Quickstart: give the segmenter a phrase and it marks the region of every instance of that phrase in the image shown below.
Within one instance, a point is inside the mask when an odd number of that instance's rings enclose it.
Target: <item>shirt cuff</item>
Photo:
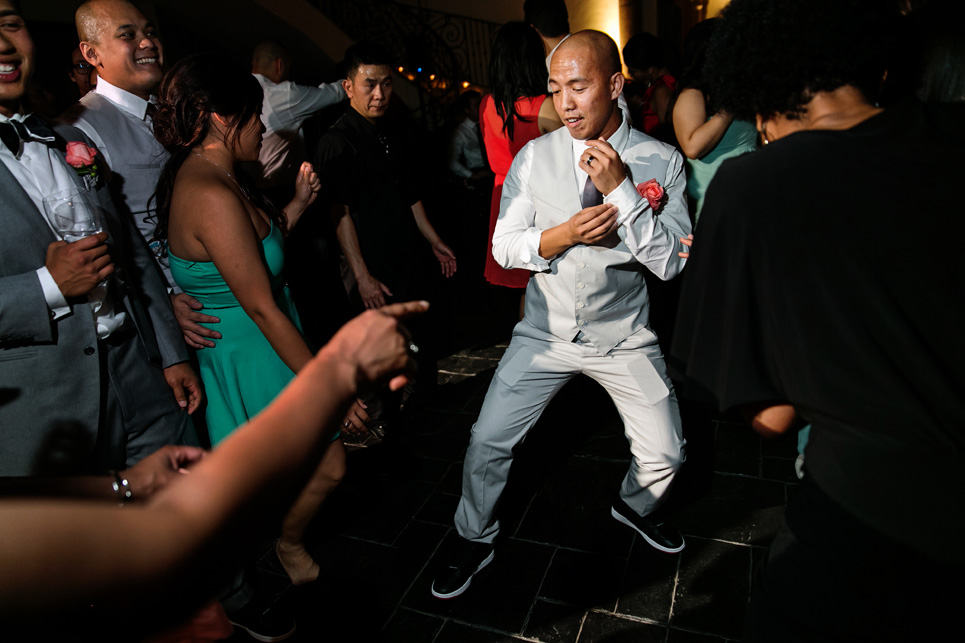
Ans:
[[[61,291],[45,265],[36,271],[43,291],[46,302],[51,312],[52,319],[58,319],[71,313],[70,307]]]
[[[539,255],[539,247],[541,239],[542,231],[537,228],[531,228],[523,231],[523,245],[520,259],[526,264],[529,269],[542,272],[549,268],[549,262]]]
[[[618,210],[617,225],[624,225],[630,218],[643,210],[647,203],[640,195],[637,191],[629,177],[627,177],[620,185],[604,198],[604,203],[617,205]]]

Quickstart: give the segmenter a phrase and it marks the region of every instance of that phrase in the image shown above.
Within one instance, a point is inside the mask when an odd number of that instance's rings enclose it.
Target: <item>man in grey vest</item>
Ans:
[[[571,377],[584,372],[607,389],[623,420],[633,457],[610,514],[636,531],[653,547],[672,554],[685,546],[680,534],[654,516],[685,456],[676,398],[655,336],[648,324],[649,303],[643,269],[669,280],[684,267],[680,238],[690,234],[682,156],[672,148],[630,128],[616,103],[624,82],[617,45],[602,32],[583,31],[562,42],[552,57],[550,83],[556,108],[566,127],[530,142],[517,154],[505,183],[493,243],[493,255],[503,267],[533,270],[526,294],[524,319],[514,329],[512,340],[497,369],[472,434],[464,462],[462,496],[454,519],[460,540],[447,567],[436,576],[431,591],[438,598],[452,598],[467,590],[474,574],[494,559],[493,543],[500,528],[494,512],[511,468],[513,452],[553,397]]]
[[[94,142],[114,176],[111,187],[119,207],[130,216],[149,245],[166,280],[174,309],[186,342],[195,349],[214,345],[211,339],[220,339],[220,334],[198,323],[216,323],[219,319],[200,313],[201,303],[179,290],[173,280],[159,241],[154,240],[153,209],[148,205],[169,154],[155,139],[151,123],[152,95],[162,76],[163,48],[154,26],[135,5],[125,0],[89,0],[78,7],[75,16],[81,52],[99,75],[97,87],[63,115],[62,120],[83,130]]]
[[[93,161],[88,138],[74,127],[50,124],[25,110],[23,101],[36,58],[30,36],[14,0],[0,0],[0,53],[7,69],[0,80],[0,258],[0,476],[34,475],[48,462],[63,456],[56,447],[67,446],[83,471],[126,468],[164,445],[183,442],[189,421],[187,415],[200,404],[200,383],[186,362],[188,356],[161,278],[141,237],[126,218],[118,215],[103,177],[90,173]],[[103,232],[68,243],[60,239],[55,223],[45,215],[44,197],[66,190],[87,195],[102,211]],[[68,166],[68,157],[81,167]]]

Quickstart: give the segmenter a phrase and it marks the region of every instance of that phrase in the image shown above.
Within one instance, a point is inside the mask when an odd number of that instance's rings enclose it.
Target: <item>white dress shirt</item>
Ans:
[[[261,118],[266,128],[259,155],[260,175],[255,177],[259,187],[272,187],[289,184],[295,180],[298,167],[308,158],[302,127],[305,121],[323,108],[341,102],[346,96],[341,81],[313,86],[298,85],[288,80],[277,84],[260,74],[253,74],[263,88],[264,98]]]
[[[584,340],[604,356],[631,335],[649,327],[649,300],[643,270],[647,270],[663,280],[671,279],[681,271],[686,261],[676,254],[684,249],[679,239],[691,231],[687,209],[682,155],[669,146],[630,128],[625,121],[607,141],[623,160],[627,176],[603,201],[617,207],[617,229],[595,244],[576,244],[545,260],[538,254],[542,231],[564,224],[582,209],[581,195],[588,176],[578,165],[579,156],[586,150],[585,142],[574,140],[564,128],[529,142],[515,158],[504,184],[492,245],[493,258],[504,268],[526,268],[534,272],[527,287],[524,318],[535,328],[568,342],[582,333]],[[634,185],[655,178],[667,193],[656,214]]]
[[[0,159],[15,178],[58,238],[58,234],[54,225],[47,217],[43,204],[44,196],[78,187],[72,178],[73,169],[65,163],[59,152],[40,140],[28,140],[23,143],[23,150],[19,159],[4,145],[0,145]],[[98,286],[87,295],[96,321],[98,337],[102,339],[119,329],[126,321],[126,312],[114,312],[113,303],[106,285]],[[41,266],[37,271],[47,304],[55,320],[72,313],[70,306],[46,266]],[[0,114],[0,122],[11,120],[23,121],[27,115],[17,114],[10,119]]]
[[[539,247],[542,231],[533,223],[533,203],[527,180],[531,173],[534,146],[527,144],[518,154],[504,183],[500,205],[500,213],[493,241],[494,256],[499,264],[506,268],[521,268],[544,273],[549,270],[550,261],[540,256]],[[649,208],[649,203],[640,196],[630,178],[626,178],[621,184],[603,199],[605,204],[615,204],[618,209],[617,223],[626,233],[625,243],[634,256],[643,255],[646,246],[652,242],[651,235],[642,235],[638,227],[627,225]],[[580,157],[588,147],[583,140],[572,139],[573,177],[578,194],[582,194],[588,175],[580,165]],[[625,120],[608,141],[618,151],[626,141],[629,134],[629,126]],[[652,249],[648,249],[647,254],[652,254]]]
[[[449,167],[452,172],[461,178],[471,178],[473,171],[486,167],[486,161],[481,147],[478,124],[467,116],[454,130],[450,141],[449,160]]]

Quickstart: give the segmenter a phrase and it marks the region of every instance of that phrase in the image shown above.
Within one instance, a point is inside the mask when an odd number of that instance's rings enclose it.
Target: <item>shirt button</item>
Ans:
[[[583,262],[579,262],[578,265],[579,269],[580,267],[581,269],[586,267],[586,264]]]
[[[585,288],[585,284],[583,282],[579,282],[577,285],[577,287],[581,289]]]
[[[92,347],[88,346],[83,351],[85,355],[89,356],[94,354],[96,350]]]
[[[585,307],[585,303],[583,302],[578,302],[578,308],[582,308],[581,309]]]
[[[584,320],[579,320],[578,323],[581,326],[585,326],[587,322]]]

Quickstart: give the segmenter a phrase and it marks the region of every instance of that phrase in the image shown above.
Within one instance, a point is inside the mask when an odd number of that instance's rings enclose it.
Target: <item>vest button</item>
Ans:
[[[89,346],[83,349],[83,351],[85,355],[89,356],[94,354],[95,353],[95,349],[93,347]]]

